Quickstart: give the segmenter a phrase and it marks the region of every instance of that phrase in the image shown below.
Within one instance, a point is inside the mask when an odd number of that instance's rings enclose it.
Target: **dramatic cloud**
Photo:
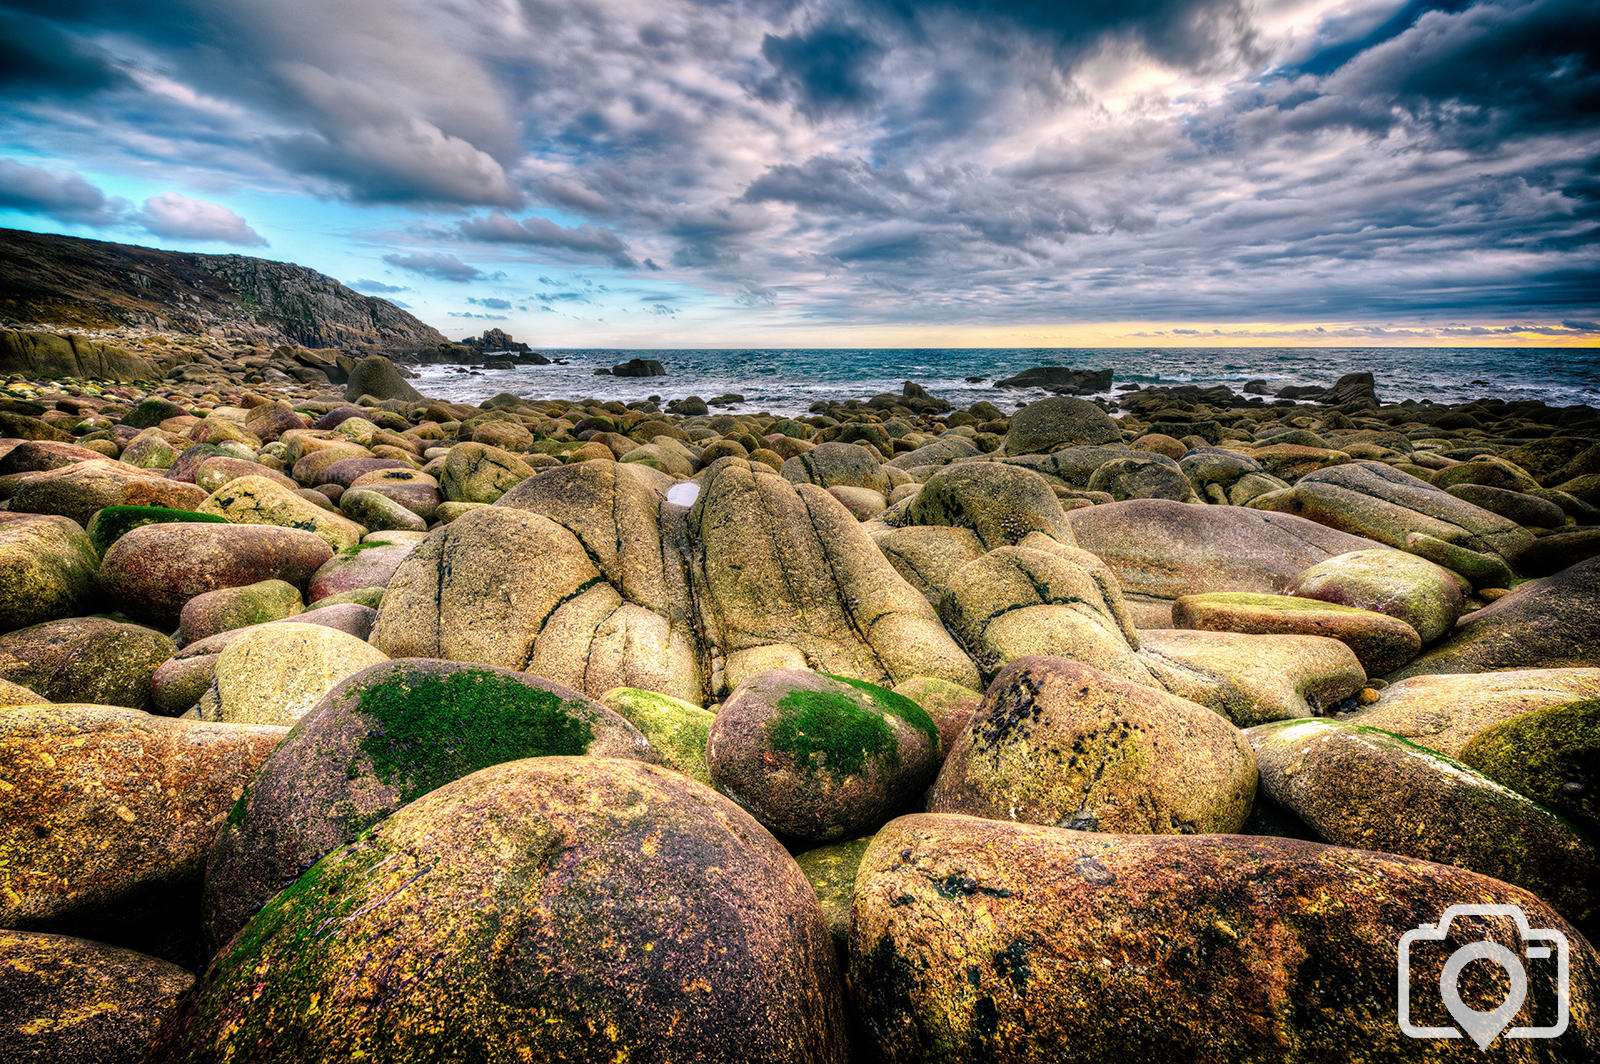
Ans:
[[[11,160],[0,159],[0,207],[47,216],[63,222],[99,226],[116,224],[128,206],[127,202],[109,198],[98,188],[77,174],[21,164]]]
[[[241,216],[219,205],[189,198],[174,192],[167,192],[145,200],[142,211],[130,216],[151,232],[168,238],[224,242],[241,246],[264,245],[269,243],[252,229]]]
[[[621,268],[633,268],[637,265],[618,236],[608,227],[597,227],[588,223],[568,229],[539,216],[531,216],[519,222],[497,210],[484,217],[471,219],[459,224],[458,229],[467,239],[489,243],[525,244],[599,255]]]
[[[316,202],[347,224],[326,236],[327,258],[349,273],[387,263],[434,281],[472,282],[497,269],[546,308],[583,302],[641,313],[639,283],[670,288],[683,319],[743,324],[1008,325],[1023,322],[1362,321],[1395,337],[1421,317],[1517,331],[1572,338],[1600,312],[1600,8],[1590,0],[1130,0],[1090,3],[1028,0],[522,0],[510,5],[424,4],[417,0],[159,0],[133,5],[105,0],[0,0],[0,127],[8,141],[88,174],[142,175],[139,196],[177,186],[226,204],[228,187]],[[68,224],[176,226],[150,203],[138,214],[72,173],[0,164],[3,205]],[[585,273],[634,287],[609,295],[578,280]]]
[[[393,266],[435,279],[456,282],[466,282],[482,278],[484,274],[477,268],[464,263],[454,256],[446,253],[415,253],[407,255],[389,254],[384,256],[383,261]]]

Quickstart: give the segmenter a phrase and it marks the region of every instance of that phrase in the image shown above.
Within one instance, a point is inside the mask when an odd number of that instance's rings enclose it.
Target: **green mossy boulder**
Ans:
[[[607,758],[540,757],[489,767],[431,792],[392,814],[352,844],[323,858],[262,909],[216,959],[152,1048],[150,1064],[229,1060],[231,1047],[249,1046],[257,1063],[372,1059],[393,1063],[504,1060],[842,1064],[845,1053],[841,994],[832,945],[814,893],[793,860],[757,822],[709,788],[663,768]]]
[[[706,760],[706,750],[709,733],[715,714],[671,696],[620,686],[604,693],[598,700],[640,730],[660,759],[661,764],[708,785],[712,783]]]
[[[215,514],[153,506],[108,506],[96,512],[90,521],[86,531],[98,556],[102,556],[120,537],[135,528],[157,523],[183,522],[196,523],[228,523],[225,517]]]
[[[1343,554],[1315,565],[1300,573],[1286,589],[1290,595],[1386,614],[1413,627],[1424,644],[1432,642],[1450,630],[1462,614],[1463,596],[1459,580],[1452,572],[1415,555],[1391,549],[1376,548]]]
[[[264,525],[309,531],[321,538],[336,552],[359,544],[367,530],[362,526],[336,513],[331,513],[270,479],[259,476],[248,476],[231,481],[215,491],[199,509],[203,513],[217,514],[236,524]]]
[[[1451,757],[1460,758],[1467,745],[1481,734],[1505,722],[1532,711],[1575,701],[1600,697],[1600,667],[1576,668],[1518,669],[1481,673],[1421,675],[1395,682],[1381,690],[1377,702],[1343,719],[1392,733]]]
[[[936,725],[918,705],[890,691],[864,682],[802,670],[763,671],[745,681],[727,698],[710,728],[706,756],[713,785],[779,835],[811,842],[826,842],[861,834],[887,821],[920,796],[938,771],[940,739]]]
[[[1569,819],[1593,838],[1600,837],[1600,697],[1537,709],[1513,718],[1478,735],[1460,754],[1462,762]]]
[[[203,908],[207,939],[213,949],[224,944],[262,903],[318,856],[353,840],[374,823],[422,795],[481,768],[521,758],[572,754],[651,761],[655,757],[645,736],[618,715],[579,694],[533,676],[478,665],[403,658],[369,667],[343,680],[308,712],[272,758],[268,759],[232,811],[210,854]]]
[[[191,643],[218,633],[287,618],[303,612],[304,608],[299,589],[283,580],[271,579],[242,587],[225,588],[195,596],[184,605],[180,615],[180,632],[185,643]]]
[[[1262,790],[1331,843],[1411,856],[1469,869],[1522,887],[1543,897],[1574,923],[1584,924],[1595,914],[1600,874],[1600,857],[1593,843],[1542,806],[1457,761],[1377,729],[1332,719],[1268,723],[1246,731],[1260,765]]]
[[[1174,628],[1257,634],[1313,635],[1334,638],[1348,645],[1369,675],[1384,675],[1416,657],[1422,642],[1417,630],[1404,621],[1383,613],[1309,598],[1242,592],[1218,592],[1180,597],[1171,608]]]

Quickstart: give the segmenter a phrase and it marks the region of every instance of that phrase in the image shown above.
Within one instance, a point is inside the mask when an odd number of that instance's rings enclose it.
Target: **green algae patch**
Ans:
[[[899,748],[892,729],[880,716],[864,709],[849,695],[809,690],[794,690],[778,702],[779,716],[771,725],[768,735],[772,749],[788,755],[810,773],[822,768],[837,776],[860,775],[872,759],[885,758],[891,767],[899,764]]]
[[[891,690],[863,681],[847,677],[823,673],[830,678],[846,684],[864,693],[869,699],[874,707],[884,713],[897,718],[915,730],[920,732],[937,748],[940,741],[940,734],[937,726],[928,713],[914,701]]]
[[[1461,761],[1499,783],[1509,787],[1571,821],[1592,836],[1600,836],[1600,699],[1589,699],[1541,708],[1514,717],[1479,734],[1461,752]]]
[[[664,766],[704,783],[711,782],[706,760],[706,749],[710,727],[715,718],[714,714],[669,695],[620,686],[604,693],[599,700],[641,731],[658,754]]]
[[[213,514],[160,507],[134,506],[113,506],[100,509],[90,520],[87,530],[91,544],[101,557],[119,538],[135,528],[150,524],[178,522],[228,523],[226,518]]]
[[[380,781],[400,787],[400,800],[405,803],[483,766],[524,757],[585,754],[595,737],[592,725],[578,715],[588,708],[514,679],[487,672],[460,671],[442,675],[423,675],[366,686],[358,695],[357,711],[374,721],[374,728],[359,744]]]
[[[339,556],[353,557],[366,550],[375,548],[392,546],[393,542],[382,540],[372,540],[359,542],[343,549],[338,552]]]

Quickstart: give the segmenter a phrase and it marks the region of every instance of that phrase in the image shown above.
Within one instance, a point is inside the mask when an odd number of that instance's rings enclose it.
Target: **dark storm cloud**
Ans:
[[[407,255],[391,254],[383,256],[383,261],[393,266],[436,279],[457,282],[464,282],[481,279],[485,275],[477,268],[464,263],[453,255],[442,253],[415,253]]]
[[[626,246],[612,229],[586,223],[575,227],[563,227],[542,217],[534,216],[518,221],[497,210],[486,216],[467,220],[458,224],[459,232],[468,239],[485,243],[524,244],[599,255],[621,268],[631,268],[638,265],[627,252]]]
[[[107,197],[103,191],[75,173],[50,170],[0,158],[0,207],[51,217],[59,221],[100,227],[119,223],[130,206],[127,201]]]
[[[791,97],[801,112],[816,118],[837,111],[865,108],[879,97],[870,80],[885,52],[884,47],[854,27],[830,23],[805,32],[796,32],[782,37],[769,34],[762,39],[761,54],[777,71],[776,76],[760,85],[761,94],[772,99]]]
[[[45,94],[73,97],[125,84],[127,79],[104,50],[36,17],[9,14],[0,9],[0,95],[20,94],[30,96]]]

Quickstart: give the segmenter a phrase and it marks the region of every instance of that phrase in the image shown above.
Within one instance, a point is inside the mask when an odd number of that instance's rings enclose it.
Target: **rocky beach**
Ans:
[[[1043,366],[1024,382],[1050,398],[956,405],[915,381],[871,398],[820,399],[801,417],[751,411],[733,395],[619,402],[595,376],[591,400],[495,396],[470,405],[420,394],[406,366],[540,356],[443,342],[399,318],[299,333],[224,294],[206,321],[104,320],[0,335],[0,1057],[60,1061],[1392,1061],[1600,1059],[1600,445],[1600,409],[1529,402],[1389,403],[1371,372],[1277,394],[1183,385],[1107,390],[1109,370]],[[1560,962],[1525,945],[1529,928],[1561,936]],[[1463,966],[1450,958],[1475,942],[1502,958]]]

